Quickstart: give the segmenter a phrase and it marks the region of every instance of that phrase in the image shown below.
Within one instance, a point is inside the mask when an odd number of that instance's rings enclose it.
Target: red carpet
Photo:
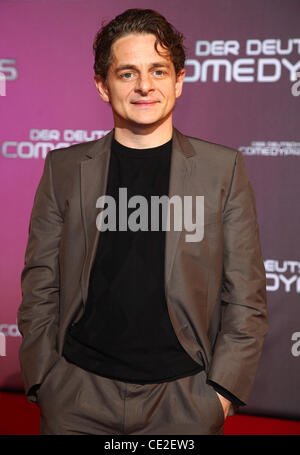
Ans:
[[[39,408],[35,404],[29,403],[24,394],[0,392],[0,435],[39,435]],[[300,435],[300,421],[285,420],[262,417],[239,415],[227,418],[224,427],[224,435]]]

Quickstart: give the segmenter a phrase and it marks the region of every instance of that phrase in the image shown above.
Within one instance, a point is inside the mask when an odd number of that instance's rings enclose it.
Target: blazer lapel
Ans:
[[[113,129],[100,140],[96,142],[86,154],[90,159],[81,162],[81,204],[82,220],[85,236],[86,255],[81,278],[81,285],[84,304],[87,299],[89,279],[91,269],[96,253],[100,232],[97,228],[96,223],[96,219],[101,210],[96,208],[96,202],[99,197],[105,195],[106,189],[109,165],[110,158],[111,142],[113,136],[114,131]]]
[[[195,153],[187,138],[174,127],[173,128],[173,145],[172,149],[170,173],[169,188],[169,195],[168,193],[169,200],[174,196],[178,195],[183,203],[183,198],[186,193],[186,188],[188,177],[191,172],[191,165],[187,159],[195,154]],[[165,292],[167,296],[167,288],[171,273],[181,232],[173,229],[174,224],[173,209],[170,213],[170,230],[166,230],[165,261]]]

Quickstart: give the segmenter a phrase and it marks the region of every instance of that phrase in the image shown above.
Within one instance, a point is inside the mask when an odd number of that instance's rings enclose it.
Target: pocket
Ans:
[[[205,371],[205,385],[206,393],[208,393],[208,397],[210,398],[210,402],[212,406],[212,413],[215,417],[217,426],[220,425],[220,426],[224,424],[225,420],[225,416],[222,404],[220,400],[214,387],[208,382],[207,381],[207,375]]]
[[[223,407],[219,397],[218,396],[216,391],[213,386],[209,386],[212,387],[215,397],[219,411],[220,417],[222,419],[222,423],[226,422],[225,421],[225,416]]]
[[[197,406],[200,417],[201,424],[203,427],[204,434],[218,434],[222,428],[225,420],[225,417],[222,404],[218,396],[216,391],[212,385],[208,381],[207,372],[204,370],[195,376],[194,383],[196,386],[193,390],[193,394],[195,394],[195,403],[197,403]]]

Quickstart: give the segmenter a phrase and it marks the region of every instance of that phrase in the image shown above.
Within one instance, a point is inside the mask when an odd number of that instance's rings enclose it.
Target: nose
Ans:
[[[142,94],[146,94],[150,91],[153,90],[153,82],[150,74],[146,72],[147,73],[140,73],[139,77],[137,79],[135,90]]]

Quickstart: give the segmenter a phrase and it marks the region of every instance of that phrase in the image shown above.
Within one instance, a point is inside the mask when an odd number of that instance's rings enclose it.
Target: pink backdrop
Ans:
[[[6,77],[5,87],[0,86],[0,148],[1,216],[0,231],[1,253],[0,260],[1,282],[0,331],[6,335],[6,357],[0,357],[0,388],[5,389],[22,389],[23,385],[19,369],[18,352],[21,339],[16,326],[16,312],[21,301],[20,276],[23,266],[30,214],[36,188],[42,171],[45,153],[50,149],[100,137],[113,127],[111,109],[101,101],[94,85],[92,42],[102,20],[109,20],[126,9],[136,7],[157,9],[185,35],[188,50],[186,63],[187,75],[182,96],[178,101],[174,113],[174,123],[183,133],[232,147],[243,151],[246,165],[256,196],[258,218],[267,277],[270,327],[250,402],[241,412],[296,418],[300,417],[299,373],[300,369],[300,252],[298,234],[300,221],[299,206],[300,147],[299,126],[300,87],[296,85],[296,71],[300,71],[300,34],[299,30],[300,4],[298,0],[186,0],[147,1],[59,0],[46,1],[36,0],[2,0],[0,6],[0,70]]]

